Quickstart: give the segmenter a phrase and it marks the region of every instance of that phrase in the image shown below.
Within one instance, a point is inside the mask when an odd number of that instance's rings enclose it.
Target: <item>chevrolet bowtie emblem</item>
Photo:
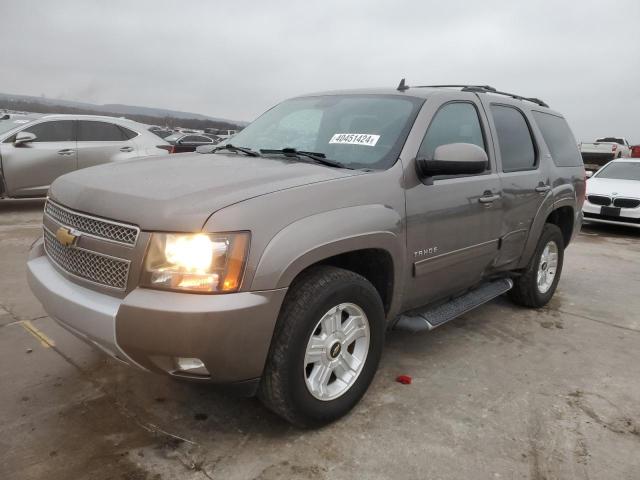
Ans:
[[[60,227],[56,232],[55,236],[60,243],[65,246],[69,247],[74,245],[79,235],[74,234],[70,229],[64,227]]]

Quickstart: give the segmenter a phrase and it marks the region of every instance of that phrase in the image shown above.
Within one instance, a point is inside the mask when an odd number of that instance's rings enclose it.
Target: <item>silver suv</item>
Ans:
[[[20,198],[45,196],[51,182],[61,175],[80,169],[104,163],[124,160],[143,155],[168,154],[169,145],[148,131],[145,125],[123,118],[83,115],[30,115],[7,118],[0,120],[0,197]]]
[[[348,413],[366,391],[376,371],[388,328],[428,331],[506,292],[520,305],[540,308],[550,300],[560,279],[564,250],[580,227],[586,176],[577,145],[565,120],[539,100],[503,93],[486,86],[409,87],[402,81],[398,88],[333,92],[297,97],[277,105],[227,142],[198,153],[106,165],[63,176],[53,183],[45,209],[43,239],[34,245],[27,264],[30,286],[51,317],[92,345],[133,366],[185,379],[231,385],[259,395],[266,406],[297,425],[316,426]]]

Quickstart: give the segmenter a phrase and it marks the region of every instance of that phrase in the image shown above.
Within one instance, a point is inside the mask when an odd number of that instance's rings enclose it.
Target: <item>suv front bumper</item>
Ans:
[[[214,383],[233,383],[256,379],[262,374],[278,314],[287,289],[214,295],[189,294],[137,288],[121,299],[94,291],[70,280],[56,269],[44,253],[42,242],[38,241],[32,248],[28,262],[28,282],[33,292],[50,316],[81,339],[120,360],[147,370]],[[194,375],[178,370],[177,358],[196,358],[204,363],[209,375]]]

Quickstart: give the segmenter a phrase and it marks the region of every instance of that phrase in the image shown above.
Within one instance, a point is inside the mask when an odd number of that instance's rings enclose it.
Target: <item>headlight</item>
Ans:
[[[150,245],[144,263],[141,285],[146,287],[171,290],[211,293],[226,293],[235,291],[239,288],[249,245],[249,232],[213,234],[152,234]]]

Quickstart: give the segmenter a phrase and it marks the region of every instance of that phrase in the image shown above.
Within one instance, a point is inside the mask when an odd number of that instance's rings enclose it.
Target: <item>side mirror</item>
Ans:
[[[37,139],[36,135],[32,133],[23,131],[16,134],[16,137],[14,141],[14,146],[18,146],[26,144],[30,142],[32,142]]]
[[[416,167],[418,176],[422,179],[439,175],[470,175],[482,173],[487,169],[488,163],[488,158],[486,152],[481,148],[476,145],[467,143],[454,143],[438,146],[434,152],[433,159],[419,158],[416,159]]]

